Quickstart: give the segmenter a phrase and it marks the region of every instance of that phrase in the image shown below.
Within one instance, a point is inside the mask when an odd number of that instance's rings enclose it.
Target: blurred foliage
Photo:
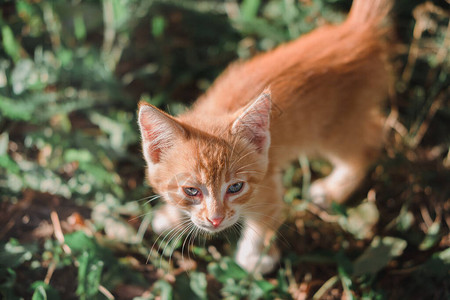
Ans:
[[[398,43],[393,48],[394,69],[398,75],[394,97],[386,109],[392,129],[384,156],[373,169],[366,182],[347,205],[333,205],[333,212],[326,212],[301,199],[312,180],[329,172],[329,165],[302,157],[284,173],[285,200],[294,208],[287,224],[280,229],[279,240],[284,255],[278,271],[265,277],[247,273],[233,261],[234,237],[194,243],[174,234],[156,237],[148,227],[155,206],[145,179],[135,115],[138,100],[142,99],[173,113],[181,112],[202,93],[232,60],[249,58],[330,22],[341,22],[352,2],[347,0],[254,0],[232,1],[60,0],[46,1],[22,0],[4,1],[0,7],[0,296],[5,299],[305,299],[333,299],[345,296],[350,299],[450,299],[450,191],[447,185],[450,181],[449,26],[448,2],[435,0],[424,5],[422,0],[397,0],[393,15]]]

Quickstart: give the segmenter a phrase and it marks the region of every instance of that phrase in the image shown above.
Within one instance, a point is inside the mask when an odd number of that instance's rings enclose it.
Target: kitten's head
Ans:
[[[181,122],[152,106],[142,103],[139,110],[139,124],[141,132],[144,157],[147,163],[147,173],[150,184],[166,201],[170,205],[175,206],[184,212],[195,225],[208,232],[218,232],[235,224],[240,218],[245,210],[250,204],[255,189],[265,175],[268,163],[268,152],[270,144],[270,136],[269,129],[271,105],[270,92],[264,91],[254,102],[231,118],[217,134],[208,133],[200,128],[194,128]]]

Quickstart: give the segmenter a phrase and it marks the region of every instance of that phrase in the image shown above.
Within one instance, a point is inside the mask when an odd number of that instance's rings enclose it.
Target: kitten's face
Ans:
[[[231,116],[229,124],[225,124],[219,131],[220,135],[212,135],[182,123],[153,107],[148,105],[141,105],[139,113],[139,122],[142,138],[144,156],[147,162],[147,173],[151,185],[168,203],[183,211],[196,226],[208,232],[218,232],[235,224],[242,217],[252,200],[252,195],[257,185],[264,177],[268,163],[268,151],[270,143],[269,127],[271,103],[270,94],[265,92],[256,99],[253,104],[240,112],[235,116]]]
[[[235,224],[240,218],[252,199],[252,194],[257,184],[261,181],[267,166],[267,158],[256,152],[254,148],[247,145],[242,141],[236,140],[231,143],[209,137],[197,137],[178,143],[168,152],[167,156],[156,170],[152,171],[149,177],[151,184],[165,199],[168,203],[182,210],[197,227],[209,232],[218,232]]]

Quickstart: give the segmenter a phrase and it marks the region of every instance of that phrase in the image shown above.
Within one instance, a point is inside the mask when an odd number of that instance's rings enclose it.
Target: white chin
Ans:
[[[218,233],[235,225],[237,221],[233,222],[233,220],[227,220],[219,226],[216,228],[215,228],[212,226],[206,226],[202,224],[198,224],[191,219],[192,222],[199,228],[209,233],[213,234]]]
[[[211,234],[219,233],[220,232],[230,227],[231,226],[220,226],[216,228],[211,227],[201,226],[197,225],[198,227],[207,232]]]

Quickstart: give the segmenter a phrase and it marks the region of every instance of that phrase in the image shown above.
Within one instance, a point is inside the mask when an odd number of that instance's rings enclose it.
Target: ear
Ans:
[[[138,122],[141,134],[144,157],[149,165],[150,166],[159,163],[163,152],[173,146],[176,140],[180,138],[184,135],[184,129],[174,118],[153,106],[141,101],[139,105]]]
[[[270,117],[272,101],[271,100],[271,93],[269,89],[267,89],[247,108],[246,108],[234,122],[231,129],[231,133],[234,135],[240,135],[246,139],[257,148],[259,153],[265,153],[268,149],[270,145]]]

